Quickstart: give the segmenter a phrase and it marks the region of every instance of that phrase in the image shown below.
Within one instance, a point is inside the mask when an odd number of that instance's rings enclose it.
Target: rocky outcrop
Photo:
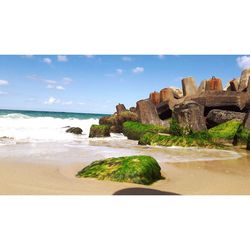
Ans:
[[[230,90],[233,91],[238,91],[239,85],[239,80],[240,82],[239,77],[238,79],[234,79],[230,81]]]
[[[111,116],[106,116],[99,119],[99,124],[102,125],[106,125],[110,126],[110,132],[115,133],[122,133],[122,126],[124,122],[129,121],[138,121],[138,114],[130,111],[124,111],[119,114],[115,114]]]
[[[247,86],[246,91],[248,93],[250,93],[250,77],[249,77]]]
[[[136,113],[136,108],[134,107],[130,107],[129,110],[131,112]]]
[[[163,125],[165,124],[159,117],[155,106],[154,105],[150,100],[146,99],[145,100],[141,100],[137,102],[136,108],[138,116],[139,121],[144,124],[148,124]]]
[[[83,133],[81,132],[83,132],[81,128],[77,127],[71,127],[65,131],[68,133],[71,133],[79,135]]]
[[[206,124],[203,112],[204,109],[203,106],[193,101],[184,101],[183,103],[175,106],[173,112],[173,117],[177,122],[179,125],[183,130],[184,134],[188,134],[190,131],[195,132],[197,132],[207,130]]]
[[[164,101],[166,102],[162,102],[158,105],[156,107],[157,112],[161,120],[164,120],[170,118],[172,115],[172,111],[170,107],[169,101]]]
[[[126,108],[124,104],[119,104],[116,106],[116,110],[118,115],[122,112],[126,111]]]
[[[248,82],[250,75],[250,68],[246,69],[242,71],[239,84],[238,91],[244,91],[247,87]]]
[[[205,107],[205,114],[207,115],[210,110],[214,109],[218,109],[234,111],[238,112],[243,110],[245,108],[246,104],[250,99],[250,95],[245,92],[224,91],[207,91],[198,97],[191,98],[194,101]]]
[[[151,102],[155,105],[158,105],[160,102],[160,93],[155,91],[151,93],[150,94],[149,98]]]
[[[188,96],[195,95],[197,91],[197,87],[195,81],[193,77],[188,77],[183,79],[182,80],[182,84],[183,94],[184,96]]]
[[[221,79],[213,77],[207,81],[206,82],[206,91],[222,91],[223,89],[222,83]]]
[[[212,109],[208,114],[206,118],[207,127],[210,128],[228,121],[233,120],[238,120],[243,122],[245,115],[245,113],[230,111],[226,110]]]
[[[206,88],[206,86],[207,80],[202,80],[199,87],[198,86],[197,95],[199,95],[205,92]]]
[[[170,100],[174,99],[174,97],[173,90],[170,88],[165,88],[161,90],[160,93],[160,102],[170,101]]]
[[[107,125],[92,125],[90,129],[89,137],[91,138],[98,137],[109,137],[110,135],[110,127]]]

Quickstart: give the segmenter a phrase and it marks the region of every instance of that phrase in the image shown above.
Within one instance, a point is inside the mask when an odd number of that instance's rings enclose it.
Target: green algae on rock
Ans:
[[[96,178],[100,180],[108,180],[120,182],[125,182],[149,185],[158,180],[163,179],[161,175],[161,169],[157,161],[153,157],[142,155],[137,156],[130,156],[114,158],[110,158],[93,162],[89,165],[77,173],[76,177],[87,177]]]
[[[190,147],[194,147],[215,148],[223,148],[223,146],[217,143],[214,143],[205,132],[204,133],[200,133],[194,134],[187,136],[166,135],[164,135],[151,133],[147,133],[141,137],[138,143],[141,145],[162,146],[166,146],[168,147],[173,146]]]
[[[128,121],[123,124],[123,134],[129,138],[127,139],[138,140],[139,140],[141,136],[142,136],[148,132],[157,133],[166,133],[168,132],[168,128],[158,125],[147,124],[143,124],[139,122],[136,122]]]
[[[92,125],[90,129],[89,137],[91,138],[96,137],[106,137],[110,136],[110,127],[107,125]]]

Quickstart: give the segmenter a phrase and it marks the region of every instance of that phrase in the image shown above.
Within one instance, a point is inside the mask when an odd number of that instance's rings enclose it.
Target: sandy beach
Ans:
[[[234,160],[212,161],[176,163],[161,163],[162,174],[167,178],[165,180],[161,180],[149,186],[126,183],[113,182],[109,181],[101,181],[89,178],[76,178],[75,174],[87,164],[82,163],[59,165],[61,164],[48,164],[24,163],[6,160],[0,162],[0,194],[49,195],[47,194],[64,195],[71,195],[75,194],[94,195],[132,194],[181,194],[185,195],[200,194],[250,194],[250,165],[249,167],[250,154],[242,153],[242,157]]]

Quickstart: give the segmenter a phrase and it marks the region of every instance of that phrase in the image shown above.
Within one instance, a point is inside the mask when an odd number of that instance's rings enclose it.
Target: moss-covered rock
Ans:
[[[148,185],[154,182],[163,178],[160,171],[161,170],[159,165],[155,159],[149,156],[145,156],[131,156],[115,158],[110,158],[103,160],[93,162],[88,166],[83,169],[77,173],[76,177],[89,177],[96,178],[100,180],[108,180],[120,182],[125,182],[141,184]]]
[[[106,137],[110,136],[110,126],[106,125],[92,125],[90,129],[89,137],[91,138],[96,137]]]
[[[158,125],[144,124],[137,122],[127,122],[123,123],[123,129],[122,131],[124,135],[128,137],[128,139],[137,140],[141,139],[139,138],[141,137],[148,132],[155,133],[166,133],[168,132],[168,128],[161,126]]]
[[[213,142],[209,136],[206,132],[200,132],[202,133],[198,133],[186,136],[166,135],[157,134],[153,133],[147,133],[143,135],[140,139],[138,143],[141,145],[164,146],[168,146],[168,147],[172,146],[191,147],[195,147],[216,148],[222,148],[224,147],[220,144]]]
[[[242,123],[241,121],[236,120],[232,120],[227,122],[226,122],[212,128],[208,130],[208,134],[213,138],[216,139],[229,140],[233,140],[239,128]]]
[[[120,115],[116,114],[100,118],[99,123],[101,125],[109,125],[110,127],[110,132],[117,133],[122,133],[122,126],[124,122],[129,121],[138,121],[138,117],[136,113],[129,111],[124,111],[120,113],[118,114]]]

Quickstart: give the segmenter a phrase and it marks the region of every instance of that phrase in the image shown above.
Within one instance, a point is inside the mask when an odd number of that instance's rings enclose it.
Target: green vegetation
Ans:
[[[161,126],[148,124],[144,124],[137,122],[128,121],[124,123],[123,124],[123,134],[129,138],[127,139],[138,140],[139,140],[141,136],[142,136],[148,132],[155,133],[166,133],[168,132],[168,128]]]
[[[105,137],[110,136],[110,126],[106,125],[92,125],[90,129],[89,137],[91,138],[96,137]]]
[[[203,133],[195,133],[188,135],[184,136],[168,135],[163,135],[151,133],[147,133],[140,138],[139,143],[141,145],[148,145],[157,146],[155,145],[162,146],[172,146],[191,147],[195,147],[216,148],[223,148],[223,146],[217,143],[214,143],[206,132],[201,132]]]
[[[248,139],[248,137],[250,134],[250,130],[247,129],[243,127],[243,125],[241,124],[238,129],[236,133],[237,140],[242,143],[246,143]]]
[[[173,135],[180,136],[185,135],[183,134],[188,134],[189,131],[187,131],[180,127],[180,126],[175,118],[173,118],[170,120],[170,124],[169,133]]]
[[[241,124],[241,121],[236,120],[232,120],[218,125],[208,130],[208,134],[213,138],[215,139],[219,139],[232,140],[236,134]]]
[[[125,182],[142,184],[147,185],[151,184],[154,182],[163,178],[160,171],[161,170],[159,165],[155,159],[149,156],[126,156],[128,157],[110,158],[103,160],[93,162],[88,166],[81,170],[76,176],[79,177],[89,177],[96,178],[100,180],[108,180],[120,182]]]

